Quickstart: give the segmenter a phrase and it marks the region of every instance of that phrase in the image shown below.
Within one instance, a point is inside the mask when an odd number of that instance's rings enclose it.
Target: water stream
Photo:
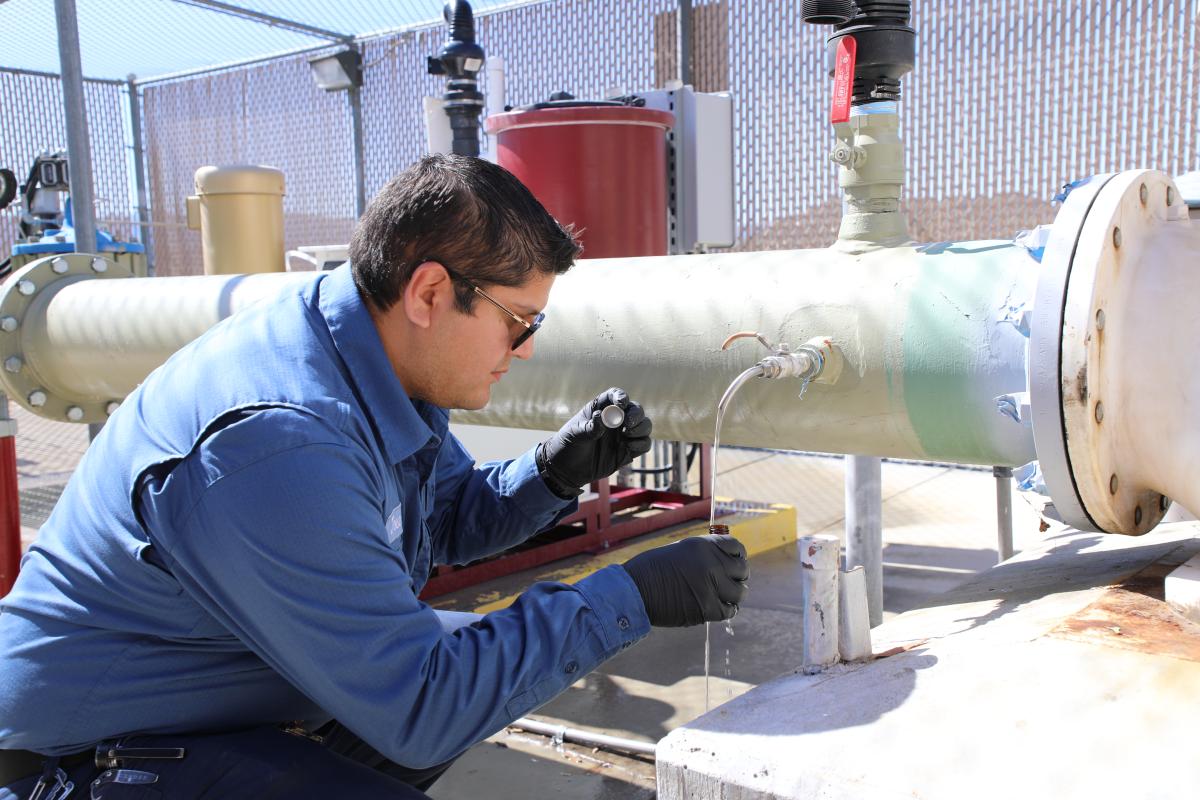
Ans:
[[[709,528],[711,532],[716,524],[718,461],[721,428],[725,413],[733,397],[742,386],[752,378],[762,375],[763,368],[757,365],[746,370],[733,380],[722,396],[717,407],[712,455],[710,492],[711,499]],[[710,711],[710,623],[705,622],[704,664],[705,712]],[[726,621],[726,629],[732,635],[732,621]],[[727,651],[726,656],[726,675],[729,675]]]

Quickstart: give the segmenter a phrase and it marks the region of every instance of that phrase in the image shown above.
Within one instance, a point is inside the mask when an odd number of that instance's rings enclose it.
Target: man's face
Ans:
[[[457,312],[447,315],[438,333],[441,343],[432,378],[425,390],[426,399],[440,407],[479,410],[488,404],[492,387],[505,377],[513,358],[527,359],[532,357],[536,336],[529,338],[516,351],[512,350],[513,342],[527,329],[502,310],[483,298],[477,296],[470,314]],[[535,272],[523,285],[513,287],[486,285],[479,286],[490,298],[530,323],[546,307],[555,276]]]

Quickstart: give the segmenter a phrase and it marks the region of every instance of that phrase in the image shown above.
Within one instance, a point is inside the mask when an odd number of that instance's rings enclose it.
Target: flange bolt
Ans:
[[[78,422],[84,418],[84,412],[81,407],[73,405],[67,408],[66,415],[69,421]]]
[[[36,285],[31,281],[26,279],[20,281],[17,288],[20,294],[27,296],[33,295],[37,289]]]
[[[97,257],[92,259],[91,264],[92,270],[97,273],[105,273],[107,270],[107,264],[103,258]]]
[[[19,373],[23,366],[23,360],[17,356],[11,356],[5,360],[4,365],[5,370],[11,373]]]
[[[69,266],[66,260],[62,258],[57,258],[52,261],[51,266],[53,272],[60,275],[68,272]]]
[[[115,400],[108,402],[105,408],[106,414],[110,416],[118,409],[120,405],[119,401]]]
[[[7,332],[14,332],[18,327],[18,322],[16,318],[12,316],[5,316],[0,319],[0,330]]]
[[[35,407],[40,407],[44,406],[48,398],[46,393],[41,390],[34,390],[27,396],[27,400],[30,406]]]

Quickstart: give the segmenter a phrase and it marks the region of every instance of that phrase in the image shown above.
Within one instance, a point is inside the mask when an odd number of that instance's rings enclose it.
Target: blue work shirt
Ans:
[[[131,394],[93,442],[24,561],[14,589],[0,604],[0,746],[63,755],[124,734],[216,731],[284,721],[336,718],[389,758],[412,768],[443,762],[564,690],[597,665],[650,631],[637,587],[621,567],[608,567],[574,584],[536,583],[510,607],[454,632],[444,632],[434,611],[417,597],[435,563],[464,563],[499,552],[552,525],[575,506],[550,493],[538,475],[532,453],[478,468],[448,430],[448,411],[406,396],[346,266],[237,314],[177,353]]]

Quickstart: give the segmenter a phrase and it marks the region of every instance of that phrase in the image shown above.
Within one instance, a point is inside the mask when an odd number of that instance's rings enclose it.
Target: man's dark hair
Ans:
[[[434,155],[425,157],[391,180],[370,204],[353,235],[349,251],[354,280],[361,294],[379,309],[386,310],[396,303],[417,266],[426,261],[440,262],[455,276],[478,284],[512,286],[523,284],[534,270],[544,274],[562,274],[568,270],[581,250],[570,228],[559,224],[524,185],[502,167],[481,159],[455,155]],[[457,308],[469,314],[477,295],[460,280],[454,281]]]

